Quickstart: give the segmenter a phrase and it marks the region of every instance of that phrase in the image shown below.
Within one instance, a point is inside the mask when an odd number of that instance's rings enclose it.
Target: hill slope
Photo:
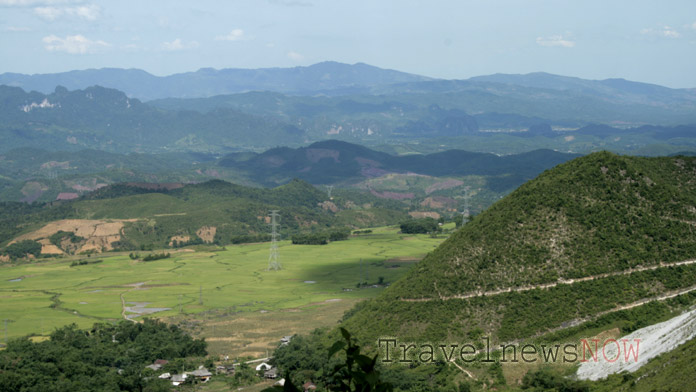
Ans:
[[[579,323],[592,317],[669,293],[688,291],[696,281],[696,264],[689,263],[678,265],[673,263],[696,258],[696,209],[696,159],[683,157],[659,158],[624,157],[602,152],[573,160],[543,173],[479,215],[429,255],[403,279],[396,283],[377,299],[363,305],[344,323],[348,328],[356,330],[370,343],[378,336],[399,336],[405,339],[449,339],[466,338],[468,332],[479,329],[488,332],[492,339],[502,341],[530,337],[552,329]]]
[[[373,150],[363,146],[335,140],[327,140],[296,149],[284,147],[272,149],[250,158],[237,159],[237,153],[220,159],[219,165],[249,172],[251,177],[269,184],[290,177],[297,177],[316,184],[336,183],[365,178],[375,177],[388,173],[414,173],[432,176],[500,175],[511,174],[521,181],[514,185],[519,185],[535,176],[542,171],[573,158],[578,155],[561,153],[548,150],[536,150],[528,153],[504,156],[458,150],[451,150],[432,154],[397,156]]]
[[[268,228],[267,216],[270,209],[281,210],[281,233],[285,239],[297,232],[326,230],[330,227],[395,224],[407,216],[396,204],[360,194],[350,198],[338,196],[328,205],[327,194],[302,181],[296,180],[272,189],[252,188],[215,180],[203,183],[187,185],[181,184],[152,184],[140,183],[118,184],[104,187],[73,201],[54,203],[27,205],[23,203],[2,203],[0,212],[0,245],[9,245],[13,242],[28,240],[39,241],[44,247],[44,253],[62,254],[51,245],[55,245],[67,253],[99,252],[112,249],[129,250],[160,248],[170,246],[176,241],[178,245],[204,242],[222,244],[239,241],[250,242],[267,240]]]

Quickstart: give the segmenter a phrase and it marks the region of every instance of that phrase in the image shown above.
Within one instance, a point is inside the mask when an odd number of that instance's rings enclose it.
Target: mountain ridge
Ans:
[[[79,70],[50,74],[38,74],[28,75],[16,73],[0,73],[0,84],[4,84],[45,93],[53,91],[57,85],[62,85],[72,90],[86,88],[95,84],[124,91],[128,96],[146,100],[171,97],[195,97],[263,90],[273,90],[286,93],[313,94],[343,89],[362,88],[383,84],[390,84],[407,81],[424,81],[430,78],[389,69],[384,69],[362,63],[349,64],[328,61],[306,66],[283,68],[278,67],[252,69],[238,68],[202,68],[196,71],[171,74],[166,76],[157,76],[140,69],[107,68]]]

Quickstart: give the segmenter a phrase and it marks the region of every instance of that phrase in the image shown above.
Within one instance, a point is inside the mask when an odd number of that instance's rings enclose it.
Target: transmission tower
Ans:
[[[464,190],[465,191],[464,200],[464,207],[462,211],[462,226],[469,219],[470,215],[470,209],[469,204],[470,196],[469,192],[470,188],[468,185]]]
[[[268,266],[267,270],[274,270],[276,271],[281,269],[278,254],[278,240],[280,235],[278,231],[279,230],[280,222],[279,224],[280,219],[279,210],[270,210],[271,224],[271,244],[269,257]]]
[[[326,187],[328,195],[329,200],[333,199],[332,198],[331,194],[334,187],[333,185],[327,185]]]

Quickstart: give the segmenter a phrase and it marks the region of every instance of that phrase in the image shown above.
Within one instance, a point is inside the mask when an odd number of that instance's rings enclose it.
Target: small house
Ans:
[[[317,388],[315,384],[313,382],[309,381],[304,384],[303,383],[303,388],[304,392],[308,392],[315,391]]]
[[[186,380],[188,376],[185,372],[184,374],[176,374],[171,376],[170,381],[171,381],[173,386],[177,386],[183,384]]]
[[[191,372],[187,372],[188,375],[195,377],[200,381],[202,382],[206,382],[211,378],[212,374],[208,369],[202,366],[201,366],[196,370]]]
[[[264,362],[262,362],[262,363],[256,366],[255,370],[258,371],[266,371],[271,369],[272,367],[272,366]]]
[[[264,377],[268,379],[276,379],[278,376],[278,372],[277,368],[272,368],[264,372]]]
[[[158,359],[152,364],[145,367],[151,369],[154,371],[156,371],[160,369],[165,365],[168,364],[168,360]]]

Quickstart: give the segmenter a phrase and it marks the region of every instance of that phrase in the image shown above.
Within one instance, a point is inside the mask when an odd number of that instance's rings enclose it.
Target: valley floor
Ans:
[[[225,248],[205,247],[193,251],[189,249],[173,251],[171,258],[145,262],[131,259],[125,254],[102,254],[80,259],[91,263],[70,266],[76,259],[64,258],[0,267],[0,313],[6,321],[8,338],[32,335],[39,337],[48,335],[55,327],[73,323],[85,328],[98,321],[135,320],[146,316],[162,318],[179,323],[196,335],[208,337],[210,353],[234,356],[261,356],[276,347],[281,337],[336,323],[345,311],[361,299],[374,297],[388,284],[399,278],[418,260],[444,240],[445,236],[435,238],[425,235],[403,235],[395,228],[379,228],[372,232],[322,246],[292,245],[287,241],[281,242],[279,250],[283,268],[279,271],[267,271],[269,249],[266,243],[229,246]],[[361,288],[355,287],[360,281],[370,284]]]

